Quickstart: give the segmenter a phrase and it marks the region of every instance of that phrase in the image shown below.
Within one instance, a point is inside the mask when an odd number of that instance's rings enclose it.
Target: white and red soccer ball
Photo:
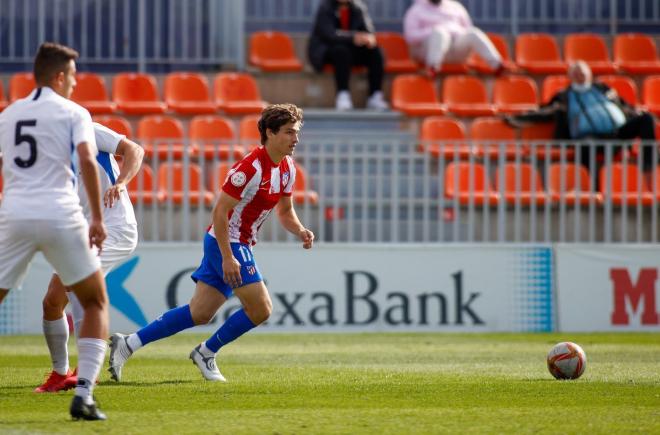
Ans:
[[[550,351],[547,356],[547,364],[549,372],[557,379],[577,379],[583,374],[586,367],[586,354],[580,346],[571,342],[562,342],[555,345]]]

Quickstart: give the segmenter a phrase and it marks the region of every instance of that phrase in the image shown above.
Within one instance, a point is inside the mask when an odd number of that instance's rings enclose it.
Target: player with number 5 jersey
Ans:
[[[243,307],[234,312],[212,336],[192,350],[190,357],[205,379],[212,381],[225,381],[216,364],[216,354],[220,349],[268,319],[272,310],[272,302],[252,252],[252,247],[257,241],[257,232],[274,208],[284,228],[298,237],[306,250],[313,246],[314,234],[302,225],[293,207],[292,193],[296,172],[292,158],[303,122],[302,110],[291,104],[270,105],[264,110],[258,123],[262,145],[234,165],[229,172],[213,211],[213,222],[204,238],[204,255],[200,265],[191,277],[196,284],[195,293],[188,304],[169,310],[147,326],[130,335],[115,334],[111,336],[109,370],[113,379],[120,381],[124,364],[133,353],[147,344],[195,326],[209,323],[228,298],[236,294]]]
[[[0,206],[0,302],[10,290],[19,286],[35,253],[41,251],[60,277],[62,283],[73,291],[84,309],[84,315],[79,335],[79,369],[75,394],[70,407],[70,414],[74,419],[103,420],[107,417],[97,409],[92,391],[106,352],[105,338],[108,330],[108,306],[106,290],[98,259],[91,249],[94,245],[100,249],[107,234],[102,219],[99,178],[96,161],[97,150],[91,117],[85,109],[69,100],[75,84],[77,52],[71,48],[52,43],[44,43],[40,47],[34,61],[34,74],[37,87],[28,96],[13,103],[0,114],[0,150],[2,154],[2,172],[5,183],[3,200]],[[77,192],[76,162],[80,165],[81,176],[89,201],[90,217],[89,226],[84,217]]]

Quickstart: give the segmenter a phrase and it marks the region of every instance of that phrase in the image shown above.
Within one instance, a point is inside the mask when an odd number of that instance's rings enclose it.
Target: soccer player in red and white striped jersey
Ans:
[[[257,232],[272,210],[277,207],[277,215],[284,228],[298,236],[305,249],[311,249],[315,235],[302,225],[294,209],[291,196],[296,174],[292,156],[297,145],[303,118],[301,109],[291,104],[270,105],[263,111],[258,124],[262,146],[254,150],[230,169],[213,212],[213,222],[204,239],[204,256],[199,267],[191,276],[197,285],[190,303],[168,311],[147,326],[130,335],[112,334],[109,372],[115,380],[120,381],[123,365],[135,351],[149,343],[169,336],[196,325],[207,324],[226,300],[234,293],[244,306],[231,315],[226,321],[210,338],[193,349],[190,356],[206,380],[225,381],[215,362],[215,356],[219,349],[268,319],[272,310],[272,302],[250,249],[257,242]]]

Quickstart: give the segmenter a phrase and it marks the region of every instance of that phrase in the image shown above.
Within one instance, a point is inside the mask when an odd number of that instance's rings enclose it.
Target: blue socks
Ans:
[[[256,326],[248,317],[242,308],[231,315],[221,327],[205,342],[205,346],[216,354],[220,348],[225,345],[236,339]]]
[[[195,326],[190,311],[189,305],[185,305],[170,310],[166,312],[158,318],[143,328],[137,331],[138,336],[143,345],[175,334],[185,329]]]

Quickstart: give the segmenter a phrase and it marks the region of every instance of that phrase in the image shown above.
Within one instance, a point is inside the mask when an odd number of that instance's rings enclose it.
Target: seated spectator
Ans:
[[[336,85],[336,110],[349,110],[354,108],[349,90],[349,81],[352,67],[357,65],[366,66],[368,71],[369,93],[367,108],[378,110],[386,110],[388,106],[384,99],[382,91],[382,84],[384,72],[384,60],[381,50],[376,44],[373,24],[365,6],[361,0],[323,0],[317,11],[313,28],[308,47],[308,54],[310,62],[317,72],[321,72],[326,64],[333,65]]]
[[[645,141],[655,141],[654,118],[650,113],[638,111],[619,97],[615,90],[602,83],[592,83],[592,74],[588,65],[581,60],[569,65],[568,73],[571,83],[567,88],[558,92],[549,103],[537,110],[521,114],[504,116],[504,120],[513,127],[518,127],[525,122],[555,122],[555,131],[554,136],[556,140],[599,139],[611,140],[640,138]],[[653,147],[644,145],[642,153],[642,164],[644,171],[649,171],[656,166],[653,160]],[[581,164],[589,169],[591,147],[584,147],[581,153]],[[602,157],[605,152],[605,147],[600,145],[595,147],[596,155]],[[613,155],[620,151],[622,147],[614,147]]]
[[[412,56],[425,65],[429,74],[433,76],[440,70],[443,63],[465,63],[473,49],[495,70],[497,75],[501,74],[504,68],[500,54],[488,37],[479,29],[474,27],[468,13],[462,4],[454,0],[415,0],[404,16],[404,36],[410,48]]]

